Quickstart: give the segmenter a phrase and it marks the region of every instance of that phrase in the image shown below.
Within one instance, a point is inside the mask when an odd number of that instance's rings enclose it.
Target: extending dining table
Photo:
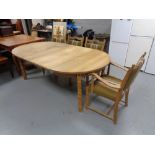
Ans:
[[[83,107],[82,104],[82,77],[87,75],[93,72],[97,72],[101,70],[106,66],[109,64],[110,60],[109,55],[105,52],[94,49],[77,46],[67,44],[63,43],[49,42],[41,42],[37,43],[33,43],[25,45],[20,46],[14,49],[13,49],[12,53],[17,59],[20,65],[24,79],[27,79],[26,73],[23,65],[23,61],[27,61],[38,66],[48,70],[50,70],[58,74],[63,75],[63,74],[71,76],[76,76],[77,78],[77,88],[78,104],[78,108],[79,112],[81,112]]]

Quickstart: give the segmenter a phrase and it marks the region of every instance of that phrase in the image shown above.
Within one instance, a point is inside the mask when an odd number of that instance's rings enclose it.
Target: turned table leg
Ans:
[[[77,75],[77,87],[78,101],[78,108],[79,112],[82,112],[82,84],[81,75]]]
[[[24,65],[23,64],[23,60],[22,60],[18,58],[19,65],[20,67],[21,73],[25,81],[27,78],[27,77]]]

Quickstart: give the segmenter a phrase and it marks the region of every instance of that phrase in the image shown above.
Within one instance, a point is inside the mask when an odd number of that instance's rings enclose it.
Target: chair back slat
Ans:
[[[85,46],[86,47],[96,49],[103,51],[105,46],[106,40],[105,39],[102,41],[97,40],[95,39],[91,40],[87,38],[86,37]]]
[[[140,58],[136,64],[134,65],[132,65],[132,66],[127,72],[123,80],[122,79],[121,88],[124,90],[129,89],[130,86],[133,82],[137,76],[143,65],[145,61],[144,56],[145,58],[146,53],[144,53]]]
[[[52,41],[57,42],[66,42],[66,35],[67,31],[66,33],[67,29],[66,22],[53,22],[53,30],[52,37]]]
[[[67,43],[72,45],[79,46],[83,46],[84,38],[85,37],[76,37],[78,36],[73,37],[69,36]]]
[[[54,42],[65,43],[65,39],[62,37],[53,37],[52,41]]]

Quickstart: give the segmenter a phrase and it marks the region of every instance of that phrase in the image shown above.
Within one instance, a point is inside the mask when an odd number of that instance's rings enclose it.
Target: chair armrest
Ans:
[[[115,66],[125,71],[128,71],[128,68],[122,66],[114,62],[110,62],[110,64]]]
[[[95,73],[90,74],[92,75],[100,81],[106,85],[113,88],[120,89],[122,87],[120,85],[106,80],[102,78],[98,75]]]

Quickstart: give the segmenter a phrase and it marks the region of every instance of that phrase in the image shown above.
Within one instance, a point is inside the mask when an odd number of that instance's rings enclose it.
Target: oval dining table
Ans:
[[[32,43],[25,45],[20,46],[14,49],[13,49],[12,53],[16,58],[17,59],[20,66],[22,75],[25,79],[27,79],[25,70],[23,65],[23,61],[27,61],[33,64],[41,67],[45,69],[50,70],[57,73],[61,75],[63,74],[71,76],[76,76],[77,78],[77,88],[78,104],[78,108],[79,112],[81,112],[83,108],[82,103],[82,76],[86,76],[90,73],[97,72],[101,70],[110,63],[110,59],[108,54],[103,51],[101,51],[94,49],[83,47],[71,45],[63,43],[49,42],[40,42],[38,43]]]

